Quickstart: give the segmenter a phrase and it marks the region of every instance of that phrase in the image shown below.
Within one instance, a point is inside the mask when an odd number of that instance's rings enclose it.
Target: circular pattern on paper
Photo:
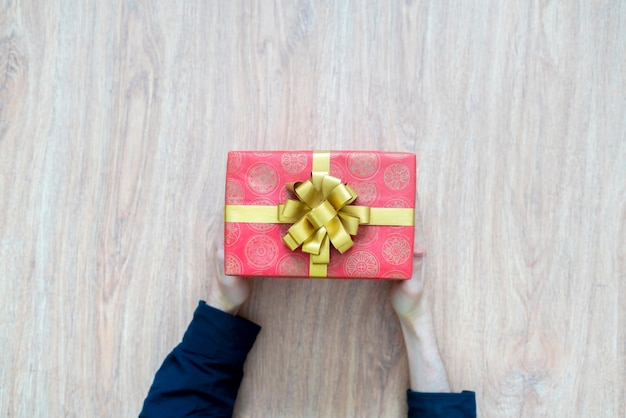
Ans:
[[[386,272],[383,277],[389,279],[406,279],[407,277],[407,273],[399,270],[393,270]]]
[[[230,275],[239,275],[243,274],[243,266],[239,258],[232,254],[225,254],[224,263],[224,268],[225,274]]]
[[[344,271],[348,277],[373,278],[378,274],[379,268],[379,261],[370,251],[357,251],[349,255],[344,264]]]
[[[279,192],[279,201],[280,203],[284,203],[287,199],[297,199],[297,198],[294,193],[293,193],[286,187],[282,187]]]
[[[240,169],[243,159],[242,154],[238,152],[229,152],[228,154],[227,167],[227,171],[228,173],[232,173],[237,171]]]
[[[340,165],[336,163],[332,162],[330,164],[329,174],[340,179],[344,182],[345,182],[344,177],[344,172]]]
[[[231,245],[235,243],[239,240],[241,232],[241,228],[237,223],[227,222],[225,225],[224,235],[224,239],[225,245]]]
[[[356,192],[358,196],[354,204],[359,205],[369,205],[373,203],[376,199],[378,194],[375,184],[367,182],[357,182],[349,184]]]
[[[283,153],[281,159],[281,164],[284,170],[290,173],[297,173],[302,172],[305,168],[307,164],[308,159],[306,154],[302,153]]]
[[[384,204],[385,209],[386,208],[410,208],[410,206],[407,202],[402,199],[396,198],[393,199],[391,199]]]
[[[249,239],[249,240],[246,244],[244,252],[246,257],[246,260],[252,267],[261,269],[269,267],[276,262],[278,251],[276,243],[268,237],[264,235],[256,235]]]
[[[404,238],[400,236],[392,236],[387,239],[383,244],[382,251],[383,257],[388,263],[396,265],[404,264],[411,256],[411,250],[409,242]]]
[[[243,187],[236,181],[229,178],[226,182],[225,200],[227,205],[238,205],[243,203],[244,198],[244,194]]]
[[[281,223],[280,225],[279,223],[280,235],[281,238],[287,235],[289,229],[292,225],[293,224],[285,223]]]
[[[278,174],[275,168],[269,164],[265,163],[256,163],[251,166],[247,174],[247,184],[252,191],[258,194],[268,194],[275,190],[278,184]]]
[[[278,266],[278,273],[280,276],[291,277],[302,277],[307,275],[308,267],[308,262],[304,260],[304,258],[295,254],[288,254],[281,259]]]
[[[255,231],[260,232],[266,232],[276,227],[276,223],[247,223],[248,227]],[[267,199],[258,199],[251,202],[250,205],[267,206],[276,206],[273,202]]]
[[[362,225],[359,226],[357,235],[352,237],[355,246],[359,247],[360,246],[362,247],[371,245],[373,243],[378,240],[378,232],[379,228],[375,225]]]
[[[409,184],[410,180],[410,174],[409,170],[405,165],[399,164],[392,164],[385,169],[384,176],[384,181],[387,187],[393,190],[400,190],[404,188]]]
[[[349,155],[347,162],[348,169],[354,177],[362,179],[370,178],[375,175],[379,168],[379,159],[377,154],[371,153],[354,153]]]

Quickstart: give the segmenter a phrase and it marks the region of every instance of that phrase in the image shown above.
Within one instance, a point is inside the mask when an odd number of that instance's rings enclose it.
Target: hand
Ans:
[[[430,311],[427,299],[423,294],[424,288],[423,272],[424,258],[424,250],[416,244],[413,259],[413,274],[411,279],[397,282],[393,286],[390,295],[392,306],[401,322],[413,322],[425,315],[430,315]]]
[[[224,274],[224,254],[223,247],[220,245],[216,251],[217,267],[216,271],[211,280],[207,304],[228,313],[235,315],[241,306],[249,296],[251,288],[250,284],[246,278],[235,276],[228,276]]]
[[[450,392],[450,387],[437,344],[432,315],[428,302],[428,298],[424,295],[424,277],[423,273],[424,261],[424,250],[422,244],[421,223],[416,221],[416,229],[413,264],[413,274],[411,279],[394,284],[390,294],[391,304],[399,319],[404,339],[408,357],[410,384],[412,390],[420,392]]]

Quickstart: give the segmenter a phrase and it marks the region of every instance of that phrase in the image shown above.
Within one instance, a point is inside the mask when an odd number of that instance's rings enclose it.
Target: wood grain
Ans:
[[[159,364],[180,338],[216,270],[215,251],[222,234],[223,180],[228,149],[371,149],[417,152],[419,161],[419,196],[428,251],[425,274],[435,313],[438,340],[454,390],[475,389],[481,417],[626,417],[626,38],[623,33],[626,5],[623,1],[502,3],[485,1],[327,2],[85,1],[74,4],[55,0],[43,2],[4,2],[0,4],[0,354],[0,415],[9,417],[80,416],[136,416]],[[255,279],[253,295],[241,313],[264,327],[248,360],[235,415],[242,417],[393,417],[406,415],[407,362],[399,328],[387,298],[390,283]]]

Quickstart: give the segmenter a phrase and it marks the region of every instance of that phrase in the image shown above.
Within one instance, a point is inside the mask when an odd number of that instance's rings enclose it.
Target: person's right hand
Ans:
[[[400,320],[414,321],[426,314],[430,313],[428,306],[427,299],[424,295],[424,285],[423,276],[424,256],[423,249],[416,244],[415,249],[417,250],[413,257],[413,270],[412,279],[400,281],[393,285],[390,295],[392,307]]]

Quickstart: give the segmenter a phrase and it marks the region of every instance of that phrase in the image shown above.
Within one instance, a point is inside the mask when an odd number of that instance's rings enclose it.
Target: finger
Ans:
[[[420,208],[419,201],[419,197],[420,196],[416,195],[415,215],[414,226],[414,249],[413,251],[415,255],[423,255],[426,251],[426,244],[423,231],[423,225],[422,214]]]
[[[224,243],[222,240],[216,239],[214,241],[214,245],[216,248],[216,252],[215,252],[217,260],[217,275],[218,279],[221,284],[229,286],[233,286],[237,284],[243,277],[239,276],[233,276],[224,274],[224,260],[225,258]]]
[[[213,268],[215,273],[215,277],[219,279],[224,276],[224,246],[222,240],[214,237],[212,240],[212,247],[209,251],[210,256],[209,257],[210,263],[213,264]]]

